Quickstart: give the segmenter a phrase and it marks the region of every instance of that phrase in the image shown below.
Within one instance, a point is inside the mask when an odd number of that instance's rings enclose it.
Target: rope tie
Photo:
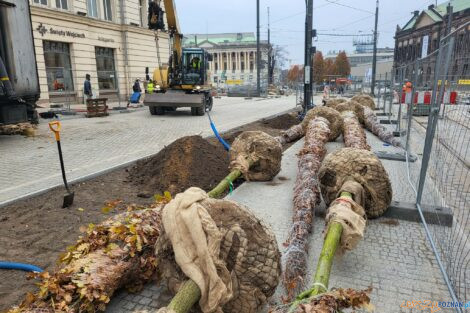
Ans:
[[[232,193],[234,189],[234,187],[232,181],[227,178],[224,179],[229,183],[229,195],[232,195]]]

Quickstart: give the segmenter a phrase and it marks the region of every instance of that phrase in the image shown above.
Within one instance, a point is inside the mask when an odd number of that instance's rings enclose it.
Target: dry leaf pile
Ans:
[[[80,229],[84,232],[75,245],[68,247],[66,252],[61,255],[59,261],[59,268],[53,273],[47,272],[31,275],[39,279],[38,285],[39,291],[34,294],[28,294],[19,307],[11,309],[9,313],[86,312],[104,311],[107,304],[115,291],[123,287],[135,292],[153,278],[156,272],[157,260],[154,254],[154,245],[161,232],[161,208],[172,199],[167,192],[165,195],[156,197],[157,202],[149,207],[143,208],[135,206],[128,206],[127,212],[119,214],[98,225],[91,224]]]

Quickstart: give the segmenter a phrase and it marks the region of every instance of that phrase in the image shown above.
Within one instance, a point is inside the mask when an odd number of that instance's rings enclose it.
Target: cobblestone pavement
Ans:
[[[401,308],[402,302],[416,300],[450,301],[449,295],[436,261],[427,241],[423,226],[419,223],[400,221],[392,223],[385,219],[369,220],[365,238],[354,251],[337,256],[334,263],[330,280],[330,287],[339,287],[365,289],[371,286],[373,290],[371,297],[378,313],[394,313],[423,312],[418,309]],[[296,155],[303,143],[302,139],[285,152],[283,157],[282,170],[274,181],[269,183],[247,182],[235,190],[231,198],[247,206],[273,228],[281,251],[286,248],[281,245],[286,239],[291,226],[293,189],[297,170],[297,159]],[[141,293],[134,295],[122,291],[112,301],[107,311],[112,313],[131,312],[152,312],[168,303],[170,296],[155,284],[150,284]],[[394,192],[394,200],[405,201],[412,201],[414,196],[406,178],[406,168],[404,162],[383,160],[383,164],[390,176]],[[324,219],[316,218],[313,232],[310,238],[308,269],[306,285],[310,285],[323,242]],[[396,148],[385,145],[368,132],[368,140],[374,151],[396,152]],[[329,152],[341,147],[341,137],[337,142],[328,144]],[[283,289],[279,287],[273,300],[273,304],[279,303]],[[441,312],[451,312],[442,308]]]
[[[73,180],[129,162],[155,153],[179,137],[197,134],[204,136],[212,135],[207,116],[191,116],[188,109],[182,109],[164,116],[151,116],[146,107],[129,114],[114,114],[105,118],[64,118],[62,128],[62,146],[68,179]],[[62,183],[57,148],[45,120],[39,125],[38,136],[29,139],[19,136],[0,136],[0,206],[18,197],[29,195]],[[229,98],[215,99],[214,108],[211,115],[219,131],[224,131],[295,107],[295,97],[284,97],[282,98],[245,100],[241,98]]]

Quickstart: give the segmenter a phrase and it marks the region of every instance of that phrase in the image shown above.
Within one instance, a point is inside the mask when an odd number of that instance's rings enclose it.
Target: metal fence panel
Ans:
[[[416,192],[416,203],[431,246],[443,273],[443,278],[448,285],[450,294],[454,301],[465,303],[470,301],[470,153],[470,73],[468,69],[470,59],[456,43],[456,37],[470,25],[469,23],[442,39],[439,49],[424,59],[417,60],[411,64],[395,69],[394,91],[397,92],[408,81],[412,82],[413,90],[405,104],[394,105],[393,110],[398,116],[397,129],[408,131],[401,136],[408,155],[415,153],[419,156],[417,162],[407,162],[410,185]],[[439,221],[430,225],[422,213],[425,207],[438,208],[433,219]],[[439,219],[438,211],[449,210],[453,216],[453,222],[450,227]],[[455,308],[455,312],[463,312],[464,308]],[[402,93],[398,102],[402,103],[403,91]]]

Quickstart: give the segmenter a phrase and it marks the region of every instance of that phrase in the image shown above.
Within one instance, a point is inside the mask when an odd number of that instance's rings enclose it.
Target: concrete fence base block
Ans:
[[[395,153],[384,151],[374,151],[375,155],[380,159],[381,159],[406,162],[406,157],[405,153]],[[411,162],[415,162],[417,159],[418,158],[414,155],[410,155],[409,157],[409,161]]]
[[[385,116],[389,116],[393,114],[389,113],[379,112],[381,113],[376,113],[376,116],[381,117]]]
[[[398,137],[405,136],[406,134],[406,130],[403,130],[399,131],[393,131],[393,133],[394,137]]]
[[[393,120],[383,119],[385,120],[380,120],[380,124],[397,124],[398,122],[397,120]]]
[[[391,219],[421,223],[421,218],[415,203],[393,201],[385,213],[381,218]],[[449,207],[441,207],[423,204],[421,207],[427,224],[438,225],[445,227],[452,227],[453,221],[453,214]],[[315,215],[318,217],[324,218],[326,214],[326,207],[323,202],[315,209]]]
[[[412,203],[404,202],[392,201],[392,202],[388,209],[383,217],[390,218],[407,221],[416,222],[421,222],[421,218],[418,210],[416,204]],[[423,214],[427,224],[438,225],[448,227],[452,227],[453,221],[453,214],[450,208],[423,204],[421,206]]]

